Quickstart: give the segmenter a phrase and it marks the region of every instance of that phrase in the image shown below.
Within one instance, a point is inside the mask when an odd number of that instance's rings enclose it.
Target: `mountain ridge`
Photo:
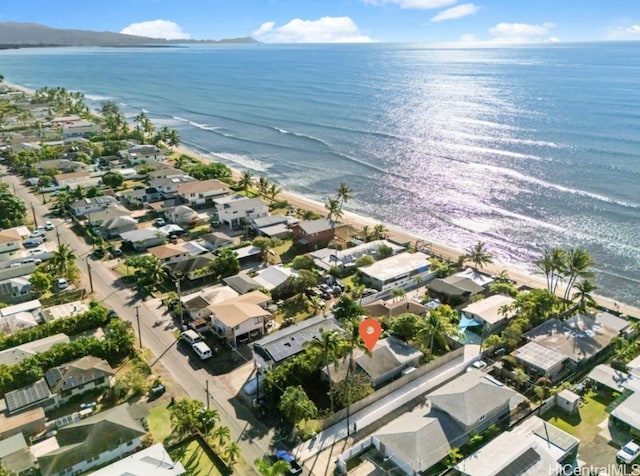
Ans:
[[[100,32],[89,30],[67,29],[60,29],[34,23],[23,23],[7,21],[8,22],[0,22],[0,48],[48,47],[67,46],[96,46],[100,47],[137,46],[157,46],[183,44],[219,44],[242,43],[260,43],[251,37],[245,37],[216,40],[207,39],[203,40],[168,40],[104,31]]]

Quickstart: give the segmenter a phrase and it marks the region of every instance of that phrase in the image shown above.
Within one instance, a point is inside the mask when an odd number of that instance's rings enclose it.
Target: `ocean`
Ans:
[[[156,125],[177,128],[184,144],[231,166],[269,177],[283,188],[324,202],[344,180],[355,192],[344,208],[463,249],[483,240],[497,261],[531,270],[545,247],[582,247],[590,250],[596,261],[598,293],[640,306],[640,77],[640,43],[559,44],[531,47],[472,49],[439,49],[417,44],[323,45],[225,45],[164,48],[67,48],[0,51],[0,71],[7,81],[29,87],[59,86],[84,92],[92,108],[108,99],[116,101],[130,119],[144,109]]]

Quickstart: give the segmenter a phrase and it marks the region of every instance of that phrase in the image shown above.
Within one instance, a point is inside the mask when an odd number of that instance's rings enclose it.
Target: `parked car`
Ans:
[[[302,468],[290,452],[282,449],[275,451],[274,455],[276,459],[283,460],[289,463],[290,467],[288,473],[290,475],[297,475],[302,473]]]
[[[474,370],[480,370],[484,369],[487,365],[487,363],[483,361],[480,360],[475,362],[466,369],[467,372]]]
[[[114,248],[116,247],[112,248],[111,247],[110,251],[114,258],[115,257],[121,257],[123,254],[122,250],[119,248]]]
[[[46,221],[44,226],[45,230],[50,231],[48,230],[53,230],[55,228],[54,224],[50,221]]]
[[[628,441],[619,451],[616,456],[616,461],[626,464],[631,464],[637,459],[640,454],[640,446],[632,441]]]
[[[157,227],[161,227],[166,225],[166,221],[162,218],[157,218],[154,222],[155,226]]]
[[[46,236],[46,232],[44,228],[42,227],[40,227],[36,229],[29,235],[29,238],[43,238],[43,240]]]
[[[32,238],[34,239],[29,239],[23,242],[23,246],[26,248],[34,248],[42,244],[43,242],[44,241],[40,238]]]
[[[29,251],[29,255],[32,256],[39,254],[41,254],[47,252],[43,249],[39,248],[34,248],[36,249],[32,249]]]
[[[66,279],[64,278],[57,278],[56,281],[56,286],[61,290],[65,289],[68,287],[68,283]]]
[[[150,399],[154,399],[159,397],[164,394],[166,390],[165,386],[161,383],[158,383],[152,387],[149,391],[149,397]]]

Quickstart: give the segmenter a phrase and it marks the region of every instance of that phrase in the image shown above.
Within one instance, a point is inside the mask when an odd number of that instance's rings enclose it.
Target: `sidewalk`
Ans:
[[[477,346],[466,346],[470,348],[465,350],[465,354],[422,376],[414,381],[350,416],[351,436],[357,431],[361,431],[373,423],[381,419],[406,403],[426,393],[463,372],[468,365],[477,358],[479,354]],[[347,437],[347,425],[345,419],[318,433],[316,437],[302,443],[294,449],[293,453],[299,461],[303,462],[308,460],[324,450],[331,447]]]

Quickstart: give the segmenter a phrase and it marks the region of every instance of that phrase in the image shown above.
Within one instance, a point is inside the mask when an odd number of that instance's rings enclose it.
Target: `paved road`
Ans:
[[[49,210],[42,202],[41,196],[34,197],[20,182],[18,178],[12,175],[6,175],[1,179],[13,188],[16,194],[25,201],[30,212],[35,211],[37,225],[43,224],[47,220],[52,221],[57,229],[49,233],[48,246],[54,250],[56,239],[69,245],[78,257],[77,263],[82,274],[81,280],[86,289],[90,289],[88,272],[90,266],[94,292],[94,299],[113,309],[123,318],[132,322],[137,338],[142,340],[142,345],[151,351],[154,357],[152,366],[163,365],[187,396],[207,403],[206,391],[207,381],[209,386],[210,405],[220,412],[222,424],[230,428],[232,437],[241,446],[242,456],[249,464],[269,451],[269,444],[273,435],[264,425],[254,419],[252,412],[234,399],[234,391],[228,387],[222,378],[210,374],[202,364],[189,352],[180,349],[176,344],[173,327],[166,325],[173,323],[157,299],[144,301],[140,300],[134,289],[127,287],[118,279],[119,275],[109,268],[115,263],[92,260],[90,256],[93,247],[88,245],[71,230],[69,222],[48,217]],[[154,325],[159,320],[164,321],[161,326]],[[0,171],[6,173],[3,166]]]

